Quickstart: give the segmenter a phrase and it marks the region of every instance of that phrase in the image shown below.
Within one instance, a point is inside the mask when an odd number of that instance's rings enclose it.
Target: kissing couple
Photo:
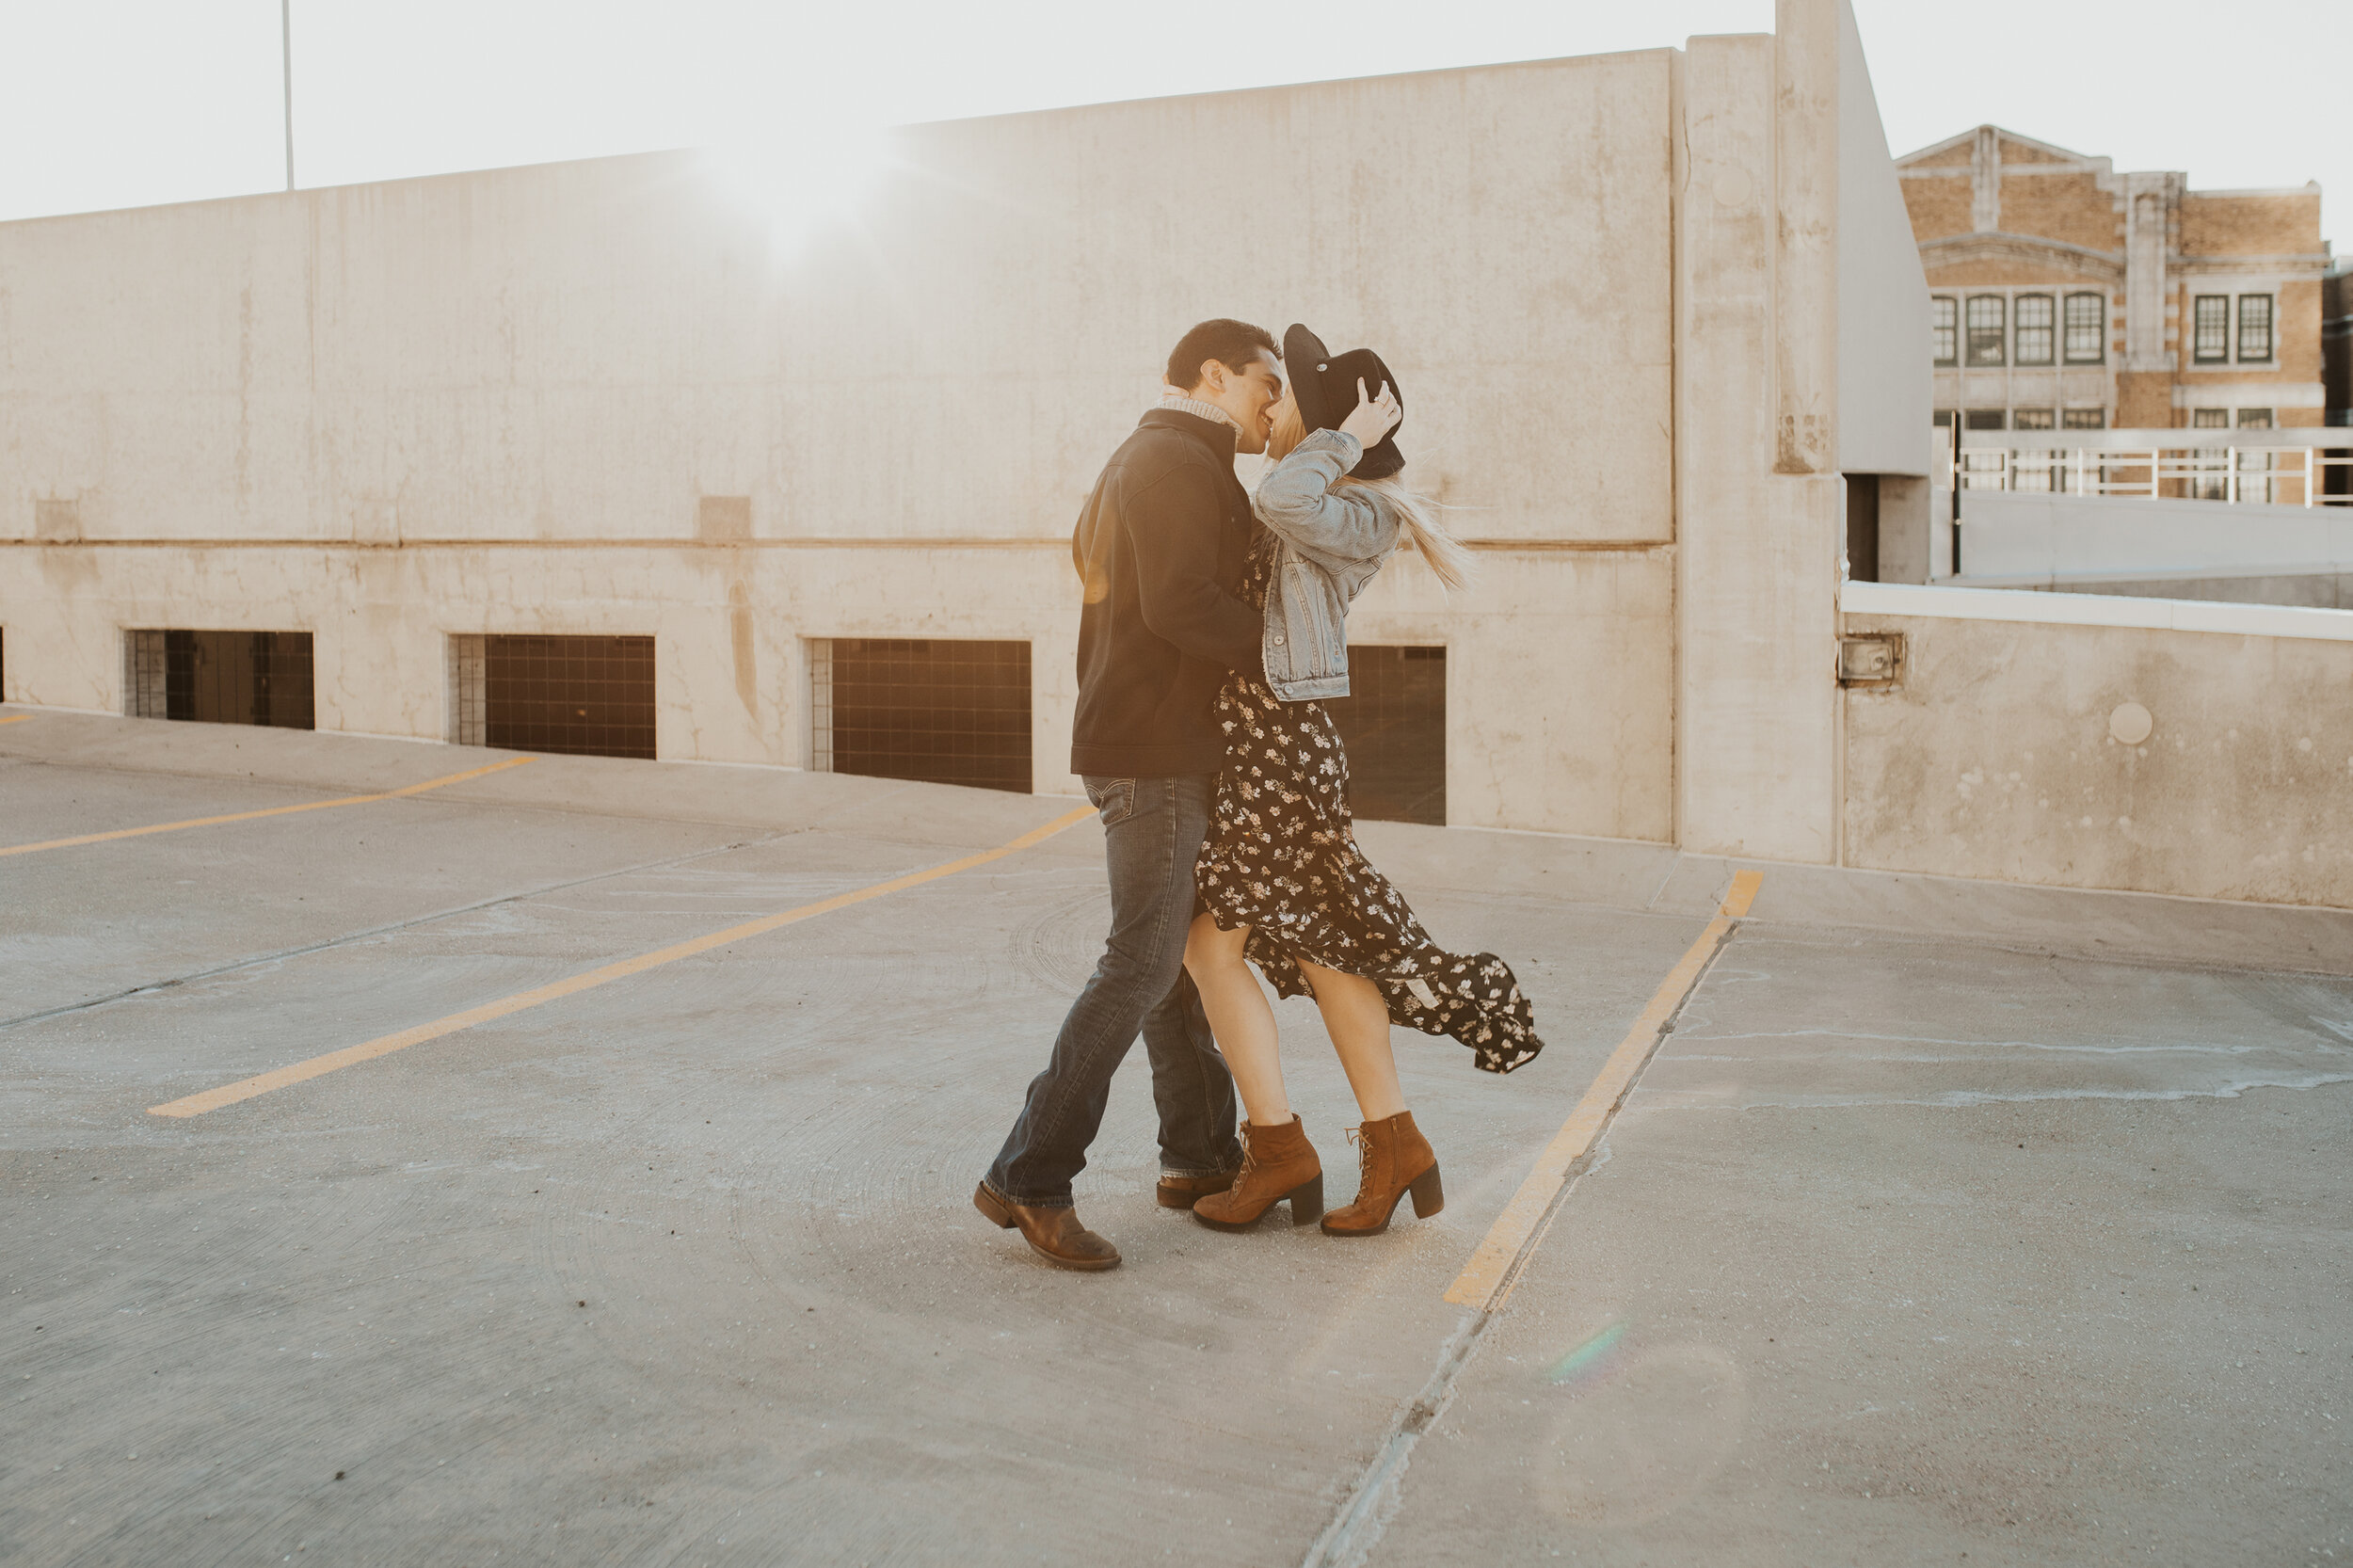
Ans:
[[[1113,1074],[1141,1032],[1150,1060],[1163,1167],[1157,1198],[1216,1228],[1240,1231],[1287,1199],[1292,1223],[1343,1238],[1380,1234],[1407,1192],[1425,1218],[1443,1206],[1438,1162],[1404,1099],[1388,1032],[1393,1022],[1463,1042],[1482,1070],[1509,1073],[1541,1050],[1530,1006],[1501,958],[1441,950],[1353,840],[1346,748],[1321,700],[1348,696],[1347,608],[1397,552],[1410,548],[1449,590],[1466,584],[1468,552],[1401,475],[1402,395],[1388,367],[1369,348],[1333,356],[1306,327],[1292,325],[1280,350],[1262,328],[1218,318],[1188,330],[1168,359],[1163,394],[1104,468],[1077,522],[1073,558],[1084,584],[1072,762],[1104,824],[1112,921],[1102,957],[1068,1014],[1008,1138],[973,1195],[976,1208],[1055,1265],[1087,1271],[1117,1266],[1118,1249],[1078,1221],[1071,1186],[1097,1132]],[[1358,1104],[1359,1190],[1348,1206],[1324,1213],[1322,1163],[1286,1097],[1274,1016],[1252,965],[1284,996],[1313,997]],[[1273,459],[1254,497],[1235,476],[1237,452]],[[1248,1120],[1236,1135],[1236,1089]]]

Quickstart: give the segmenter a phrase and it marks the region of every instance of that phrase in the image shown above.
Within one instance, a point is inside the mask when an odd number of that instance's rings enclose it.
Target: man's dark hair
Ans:
[[[1214,360],[1238,372],[1253,362],[1261,351],[1279,360],[1281,354],[1274,339],[1264,328],[1238,320],[1219,318],[1202,322],[1187,331],[1171,352],[1164,374],[1169,384],[1184,392],[1199,386],[1203,362]]]

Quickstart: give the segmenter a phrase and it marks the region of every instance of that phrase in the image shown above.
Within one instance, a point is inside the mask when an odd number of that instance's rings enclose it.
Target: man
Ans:
[[[1176,1208],[1231,1186],[1239,1160],[1234,1087],[1181,961],[1194,903],[1193,864],[1208,835],[1225,745],[1211,710],[1229,670],[1261,668],[1262,615],[1235,597],[1252,533],[1250,500],[1232,472],[1235,452],[1262,453],[1284,383],[1274,339],[1257,326],[1220,318],[1196,325],[1179,341],[1165,368],[1169,392],[1113,455],[1080,514],[1073,556],[1085,584],[1072,762],[1104,822],[1112,922],[1103,956],[1064,1022],[1048,1066],[1030,1085],[1022,1112],[973,1198],[982,1212],[1057,1265],[1090,1271],[1116,1266],[1118,1250],[1078,1222],[1070,1188],[1100,1123],[1113,1074],[1141,1030],[1152,1065],[1163,1168],[1158,1200]]]

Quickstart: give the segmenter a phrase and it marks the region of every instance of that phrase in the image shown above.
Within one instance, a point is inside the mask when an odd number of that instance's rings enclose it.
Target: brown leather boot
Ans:
[[[1101,1271],[1117,1266],[1122,1259],[1116,1248],[1105,1239],[1086,1229],[1077,1219],[1073,1206],[1035,1207],[1015,1204],[990,1190],[984,1182],[976,1188],[973,1201],[979,1211],[1001,1228],[1018,1228],[1033,1251],[1057,1266],[1082,1271]]]
[[[1165,1172],[1160,1176],[1156,1191],[1157,1201],[1161,1207],[1190,1209],[1203,1197],[1228,1191],[1234,1185],[1239,1170],[1239,1166],[1223,1171],[1200,1175]]]
[[[1350,1131],[1360,1151],[1360,1191],[1352,1204],[1323,1216],[1321,1228],[1328,1235],[1349,1237],[1377,1235],[1387,1228],[1395,1206],[1410,1190],[1417,1216],[1433,1217],[1444,1208],[1441,1179],[1433,1150],[1416,1127],[1410,1111],[1381,1121],[1369,1121]]]
[[[1229,1190],[1198,1198],[1192,1210],[1195,1218],[1215,1228],[1232,1231],[1247,1229],[1275,1204],[1289,1198],[1293,1225],[1313,1223],[1322,1209],[1322,1173],[1321,1163],[1296,1115],[1288,1123],[1265,1128],[1246,1122],[1240,1129],[1244,1150],[1242,1164]]]

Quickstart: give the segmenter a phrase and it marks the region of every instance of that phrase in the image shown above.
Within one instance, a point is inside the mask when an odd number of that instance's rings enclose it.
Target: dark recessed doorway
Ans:
[[[312,635],[306,632],[136,630],[125,633],[125,711],[131,716],[309,729],[315,728]]]
[[[1351,696],[1325,701],[1348,750],[1351,812],[1358,819],[1398,821],[1443,825],[1446,821],[1446,648],[1442,647],[1350,647]]]

